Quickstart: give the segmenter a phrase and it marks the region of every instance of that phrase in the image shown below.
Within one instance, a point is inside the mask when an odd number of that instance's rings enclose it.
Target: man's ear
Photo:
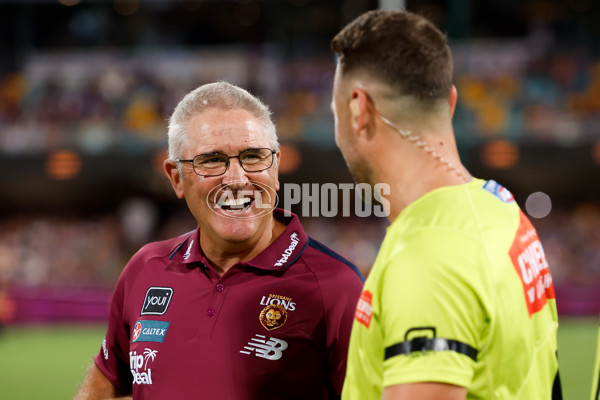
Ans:
[[[450,112],[450,117],[453,117],[455,110],[457,102],[457,91],[456,86],[452,85],[449,98]]]
[[[276,174],[277,178],[275,182],[276,187],[274,188],[276,192],[279,191],[280,187],[279,176],[278,170],[281,160],[281,151],[280,149],[275,153],[276,161],[276,169],[277,167]]]
[[[349,106],[352,118],[351,123],[354,130],[359,133],[364,133],[369,124],[371,123],[373,115],[373,109],[369,105],[370,99],[368,93],[362,88],[357,87],[352,90]]]
[[[176,162],[168,159],[163,162],[163,167],[166,175],[167,175],[177,197],[181,199],[185,198],[183,188],[183,178],[179,172],[178,167]]]

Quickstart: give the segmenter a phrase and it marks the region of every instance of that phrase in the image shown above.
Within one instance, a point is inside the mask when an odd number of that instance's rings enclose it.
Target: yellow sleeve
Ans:
[[[596,352],[596,357],[594,371],[592,378],[592,388],[590,396],[591,400],[600,400],[600,328],[599,326],[598,335],[597,345]]]
[[[428,231],[411,239],[407,246],[390,257],[381,280],[380,301],[384,343],[386,350],[383,375],[383,386],[414,382],[434,381],[469,387],[473,376],[478,352],[481,348],[487,319],[482,295],[486,290],[486,284],[473,265],[485,261],[477,256],[476,243],[460,234],[450,235],[446,232]]]

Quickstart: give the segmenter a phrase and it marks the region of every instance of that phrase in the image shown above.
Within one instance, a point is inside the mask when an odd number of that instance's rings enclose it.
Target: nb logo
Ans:
[[[255,356],[271,360],[279,360],[282,356],[283,351],[288,348],[288,344],[286,341],[274,338],[267,340],[265,335],[256,334],[254,338],[252,338],[240,353],[250,355],[254,351]]]

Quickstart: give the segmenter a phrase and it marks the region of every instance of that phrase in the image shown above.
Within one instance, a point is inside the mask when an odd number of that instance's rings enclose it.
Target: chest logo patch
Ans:
[[[278,360],[282,358],[283,353],[288,347],[288,343],[284,340],[271,337],[267,340],[266,336],[258,334],[256,334],[239,353],[250,355],[254,353],[256,357],[260,357],[269,360]]]
[[[132,343],[139,342],[155,342],[162,343],[164,339],[170,324],[170,322],[163,321],[145,320],[140,320],[135,323],[132,336]]]
[[[142,310],[140,315],[163,315],[167,310],[171,300],[173,293],[173,289],[166,287],[150,287],[147,291],[145,296]]]
[[[157,350],[153,350],[145,347],[143,355],[138,355],[136,351],[129,351],[130,363],[130,367],[131,373],[133,377],[133,383],[138,385],[145,384],[150,385],[153,383],[151,369],[148,365],[149,361],[153,362],[157,356]]]
[[[263,327],[269,331],[279,328],[284,325],[287,320],[287,310],[282,305],[278,304],[273,304],[267,306],[263,308],[260,314],[259,319]]]

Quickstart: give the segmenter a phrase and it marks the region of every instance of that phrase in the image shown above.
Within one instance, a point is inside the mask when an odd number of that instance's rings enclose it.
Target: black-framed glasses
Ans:
[[[252,148],[241,151],[237,156],[229,156],[223,153],[217,152],[208,153],[196,155],[193,159],[178,159],[177,162],[184,162],[191,163],[194,171],[198,175],[207,177],[223,175],[229,168],[231,158],[238,158],[242,168],[247,172],[257,172],[265,170],[269,168],[273,165],[274,155],[277,151],[269,148]]]

